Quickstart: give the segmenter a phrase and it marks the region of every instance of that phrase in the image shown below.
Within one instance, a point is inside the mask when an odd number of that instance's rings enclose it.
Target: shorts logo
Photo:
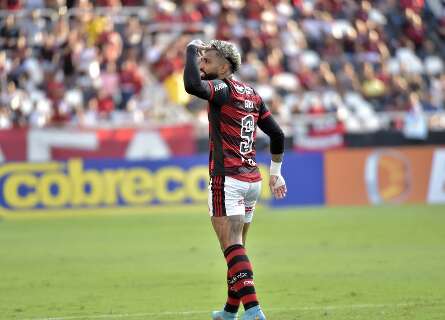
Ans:
[[[412,176],[410,164],[406,158],[399,152],[391,150],[373,152],[366,160],[365,167],[365,179],[369,201],[373,204],[392,203],[401,203],[405,201],[411,190]]]

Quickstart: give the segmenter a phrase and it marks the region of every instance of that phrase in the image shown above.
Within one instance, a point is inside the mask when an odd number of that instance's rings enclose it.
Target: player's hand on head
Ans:
[[[272,193],[276,199],[281,199],[285,197],[287,192],[287,189],[284,178],[280,175],[271,175],[269,181],[269,186]]]
[[[208,48],[208,46],[200,39],[195,39],[193,40],[187,44],[187,47],[193,46],[197,48],[199,50],[204,50]]]

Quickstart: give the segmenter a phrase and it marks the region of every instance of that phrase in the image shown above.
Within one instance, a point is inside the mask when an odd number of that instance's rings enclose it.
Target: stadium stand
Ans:
[[[312,121],[315,116],[330,115],[345,132],[370,132],[390,127],[402,129],[407,113],[427,118],[429,128],[445,130],[445,84],[445,11],[440,1],[406,0],[402,1],[302,0],[240,0],[230,1],[190,0],[186,1],[96,0],[35,0],[29,1],[9,0],[2,2],[0,29],[0,127],[80,126],[84,127],[136,125],[189,122],[197,116],[204,128],[206,120],[205,105],[186,94],[181,81],[185,44],[195,37],[233,40],[242,50],[244,62],[238,77],[254,84],[282,125],[292,131],[296,121]]]

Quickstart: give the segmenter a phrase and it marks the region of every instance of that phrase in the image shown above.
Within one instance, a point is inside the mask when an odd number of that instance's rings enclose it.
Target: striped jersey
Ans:
[[[210,154],[209,155],[209,169],[211,177],[220,176],[230,176],[236,179],[249,182],[253,182],[261,180],[261,178],[255,157],[256,153],[255,147],[256,129],[258,121],[266,118],[271,114],[263,102],[261,98],[253,88],[241,82],[231,79],[220,79],[208,81],[211,92],[208,109]]]

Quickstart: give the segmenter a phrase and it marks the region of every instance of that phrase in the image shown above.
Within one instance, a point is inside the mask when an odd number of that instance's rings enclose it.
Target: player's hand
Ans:
[[[284,178],[280,175],[271,175],[269,181],[269,186],[272,193],[276,199],[281,199],[285,197],[287,192],[287,190]]]
[[[187,44],[187,48],[188,47],[192,46],[197,48],[199,50],[204,50],[208,49],[208,47],[202,40],[198,39],[195,39],[193,40]]]

